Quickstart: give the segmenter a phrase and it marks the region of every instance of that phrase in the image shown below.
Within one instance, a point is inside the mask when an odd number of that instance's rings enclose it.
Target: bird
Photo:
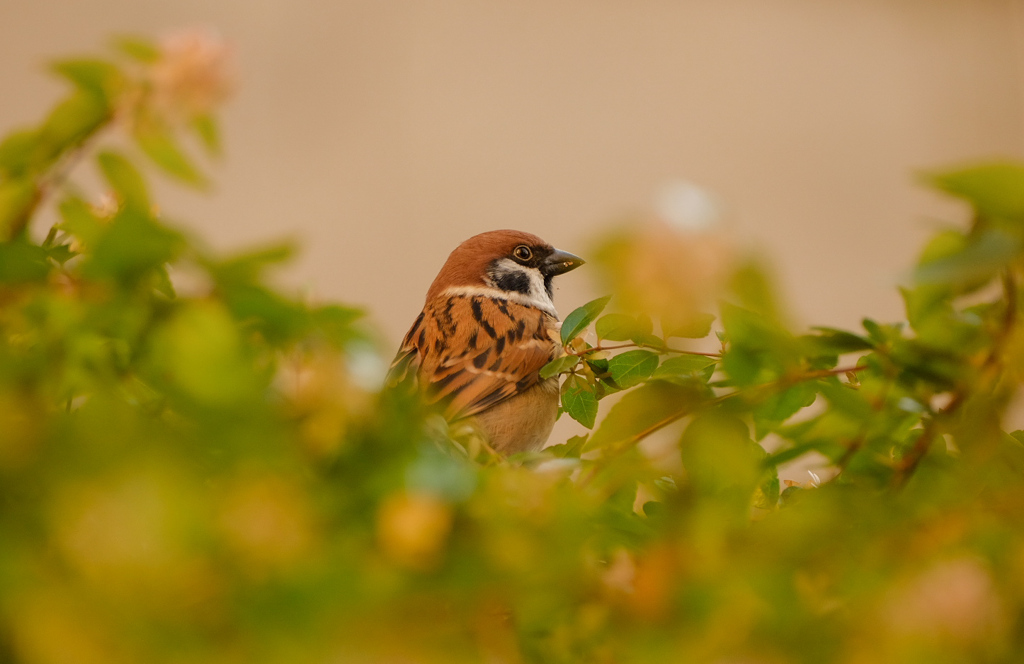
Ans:
[[[449,422],[471,419],[497,453],[504,455],[540,449],[548,439],[558,414],[558,377],[540,378],[540,368],[565,353],[560,340],[560,322],[553,301],[553,278],[583,265],[585,261],[576,255],[555,248],[534,234],[506,229],[481,233],[464,241],[453,250],[427,291],[424,307],[405,336],[387,376],[388,386],[413,383],[426,402],[439,409]]]

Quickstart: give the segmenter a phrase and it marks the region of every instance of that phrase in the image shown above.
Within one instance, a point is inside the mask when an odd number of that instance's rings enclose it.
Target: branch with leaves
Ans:
[[[997,410],[1017,384],[1007,370],[1007,355],[1014,340],[1019,302],[1014,274],[1021,257],[1024,218],[1011,197],[993,195],[987,183],[1000,180],[1024,188],[1024,169],[1000,163],[930,177],[939,188],[972,202],[979,216],[969,232],[944,231],[928,246],[915,271],[912,286],[903,289],[909,322],[884,325],[866,319],[860,333],[822,327],[800,336],[793,335],[763,294],[771,288],[754,265],[740,266],[720,306],[719,352],[691,351],[670,346],[668,338],[655,335],[651,317],[643,313],[603,313],[611,295],[590,302],[567,315],[561,331],[565,354],[543,368],[545,378],[563,373],[562,410],[593,432],[573,452],[591,467],[584,485],[641,441],[675,423],[708,412],[723,412],[744,422],[751,440],[770,445],[773,452],[762,459],[768,484],[777,484],[778,465],[797,462],[813,453],[828,460],[821,472],[845,483],[903,486],[933,449],[941,433],[957,431],[961,407],[969,402],[990,400]],[[689,325],[671,336],[701,338],[710,335],[713,317],[693,314]],[[598,424],[599,401],[624,391],[628,392]],[[1000,295],[981,302],[967,299],[999,281],[1003,286]],[[583,337],[592,326],[597,343],[592,345]]]

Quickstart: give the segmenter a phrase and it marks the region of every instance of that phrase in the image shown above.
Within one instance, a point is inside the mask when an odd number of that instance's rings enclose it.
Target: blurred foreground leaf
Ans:
[[[1014,162],[996,162],[952,171],[936,173],[926,175],[926,179],[939,189],[968,202],[984,217],[1024,222],[1024,165]]]

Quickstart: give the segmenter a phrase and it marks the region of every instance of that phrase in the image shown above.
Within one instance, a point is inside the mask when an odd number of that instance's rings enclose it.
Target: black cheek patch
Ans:
[[[529,277],[525,274],[516,270],[515,272],[508,272],[497,276],[495,280],[495,284],[499,289],[510,292],[518,292],[524,294],[528,294],[530,290],[530,284]]]

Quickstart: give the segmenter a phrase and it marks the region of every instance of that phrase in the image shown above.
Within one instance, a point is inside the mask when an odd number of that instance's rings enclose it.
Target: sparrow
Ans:
[[[552,300],[554,277],[579,267],[584,261],[576,255],[556,249],[536,235],[513,230],[497,230],[473,236],[453,250],[428,290],[423,310],[409,329],[388,374],[389,387],[411,379],[427,402],[437,407],[451,423],[471,417],[496,451],[504,455],[541,448],[550,434],[558,413],[558,377],[541,379],[539,371],[546,364],[564,353],[560,340],[560,322]]]

